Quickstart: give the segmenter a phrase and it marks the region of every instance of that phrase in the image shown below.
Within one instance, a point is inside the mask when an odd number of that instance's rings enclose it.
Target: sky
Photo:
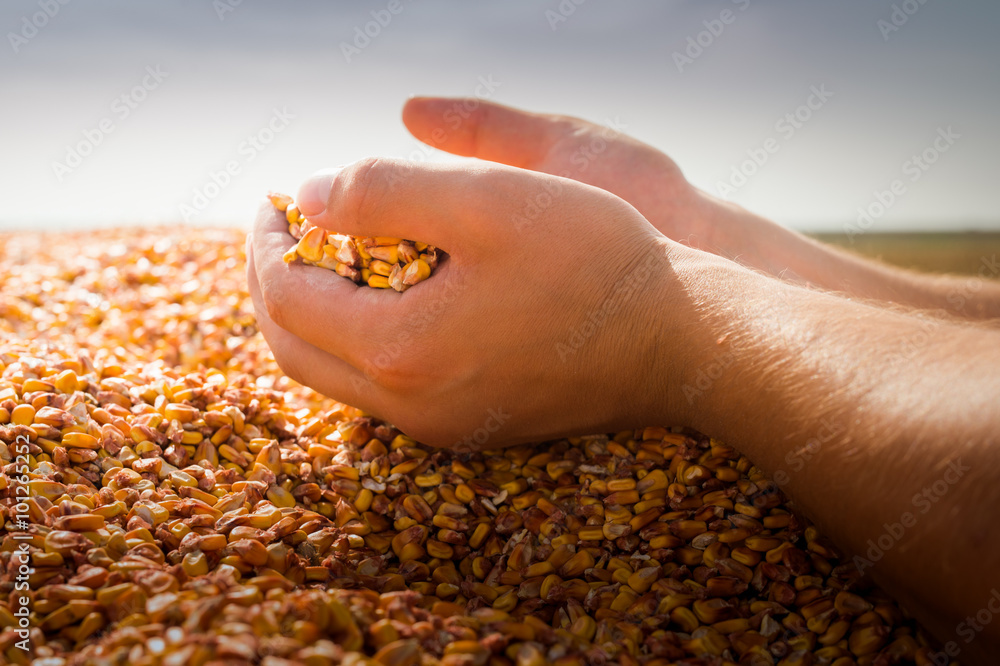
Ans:
[[[1000,4],[994,0],[684,1],[512,0],[491,3],[432,0],[293,1],[5,0],[0,6],[0,54],[1,230],[156,224],[249,225],[261,195],[271,189],[293,192],[311,172],[374,155],[433,161],[453,159],[410,138],[400,119],[400,107],[411,94],[473,95],[532,110],[568,114],[615,126],[671,155],[693,184],[796,229],[837,231],[861,224],[870,231],[1000,229],[995,188],[1000,142]]]

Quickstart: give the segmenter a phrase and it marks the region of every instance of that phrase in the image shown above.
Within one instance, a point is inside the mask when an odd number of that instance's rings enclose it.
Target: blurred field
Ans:
[[[891,264],[923,271],[962,274],[977,273],[984,257],[989,259],[1000,252],[1000,232],[963,232],[959,233],[868,233],[854,236],[853,241],[845,233],[818,233],[809,235],[823,242],[839,246],[856,253],[877,258]]]

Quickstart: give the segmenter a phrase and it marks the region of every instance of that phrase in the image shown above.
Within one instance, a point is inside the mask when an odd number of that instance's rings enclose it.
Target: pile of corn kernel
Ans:
[[[780,491],[733,448],[693,432],[659,427],[475,453],[435,450],[356,410],[313,393],[282,376],[255,327],[244,279],[243,234],[237,231],[144,230],[78,234],[6,236],[0,250],[0,520],[0,663],[54,666],[89,664],[192,666],[211,664],[573,665],[578,664],[831,665],[929,664],[923,632],[790,507]]]

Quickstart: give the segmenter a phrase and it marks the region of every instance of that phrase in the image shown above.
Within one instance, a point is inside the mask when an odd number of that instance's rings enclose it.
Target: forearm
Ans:
[[[1000,478],[995,444],[1000,335],[988,329],[961,326],[895,313],[773,280],[699,252],[693,260],[679,263],[676,270],[699,341],[688,340],[688,347],[696,350],[677,399],[687,402],[690,424],[743,450],[841,547],[866,559],[853,561],[898,597],[946,641],[954,639],[956,625],[984,605],[992,588],[1000,586],[1000,541],[986,519],[1000,503],[996,488]],[[962,654],[967,657],[977,645],[996,644],[997,627],[988,627]],[[885,535],[877,552],[877,561],[868,560],[870,545]]]
[[[796,284],[815,286],[825,290],[845,293],[854,297],[895,303],[914,308],[945,311],[955,316],[970,319],[1000,319],[1000,265],[995,256],[985,256],[969,277],[923,274],[887,265],[816,241],[739,207],[702,194],[710,204],[713,231],[708,234],[705,249]]]

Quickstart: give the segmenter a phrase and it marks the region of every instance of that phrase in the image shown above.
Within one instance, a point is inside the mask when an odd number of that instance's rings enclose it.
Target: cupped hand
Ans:
[[[697,189],[688,182],[675,162],[662,152],[614,129],[569,116],[531,113],[483,100],[417,97],[409,100],[403,109],[403,122],[415,137],[431,146],[453,154],[472,157],[569,178],[606,190],[629,202],[662,233],[671,239],[703,249],[713,250],[725,245],[728,221],[738,214],[735,208]],[[521,201],[518,207],[533,210],[529,201]]]
[[[493,446],[653,423],[673,400],[664,378],[673,375],[671,363],[685,355],[670,346],[683,344],[683,308],[673,305],[673,261],[687,250],[662,237],[631,205],[603,190],[554,176],[498,165],[425,165],[371,158],[306,182],[297,198],[302,211],[314,224],[355,236],[396,236],[432,243],[449,253],[430,278],[402,293],[359,286],[323,268],[284,263],[281,256],[293,243],[283,216],[266,203],[261,208],[248,249],[248,280],[259,323],[279,365],[293,379],[386,419],[423,442],[440,445]],[[508,217],[527,193],[555,190],[560,192],[532,223],[513,233]]]

